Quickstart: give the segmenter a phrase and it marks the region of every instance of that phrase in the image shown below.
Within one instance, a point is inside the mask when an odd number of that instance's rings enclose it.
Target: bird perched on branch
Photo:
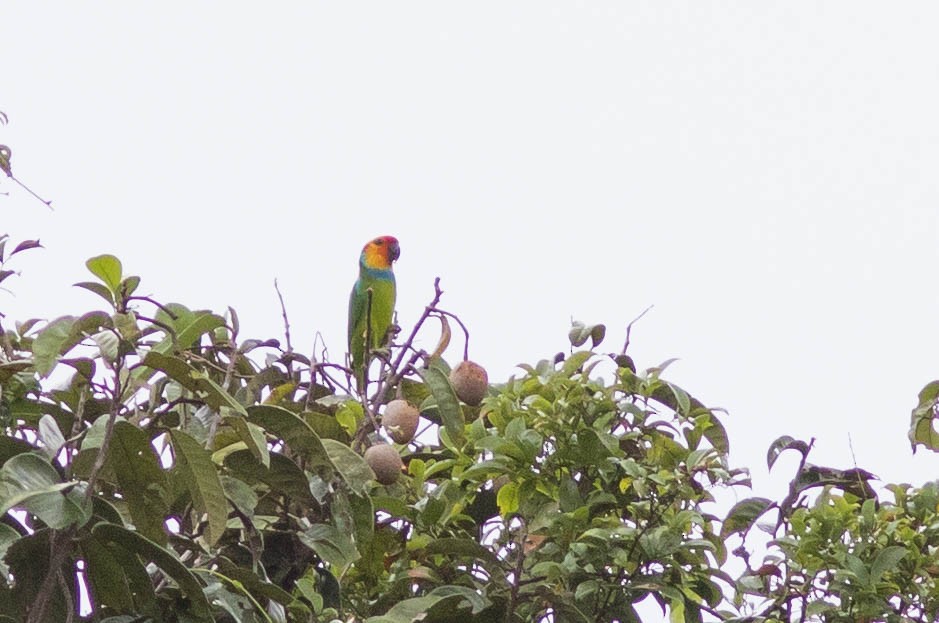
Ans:
[[[372,240],[365,245],[361,253],[359,263],[359,276],[350,295],[348,323],[348,348],[358,391],[363,391],[365,383],[365,373],[371,357],[366,358],[366,351],[370,353],[385,346],[393,317],[396,295],[396,284],[391,264],[400,256],[400,247],[397,239],[391,236],[382,236]]]

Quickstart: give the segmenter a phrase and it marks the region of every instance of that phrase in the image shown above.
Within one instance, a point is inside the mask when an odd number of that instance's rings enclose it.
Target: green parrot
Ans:
[[[365,373],[369,362],[365,360],[366,338],[370,337],[369,352],[385,346],[393,317],[396,295],[396,284],[391,264],[401,255],[398,240],[391,236],[382,236],[372,240],[365,245],[361,253],[359,263],[359,276],[350,294],[348,322],[348,348],[358,391],[363,391],[365,383]],[[369,309],[369,291],[371,291],[371,304]]]

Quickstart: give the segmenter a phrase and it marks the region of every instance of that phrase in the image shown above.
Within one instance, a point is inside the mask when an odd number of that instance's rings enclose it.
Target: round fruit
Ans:
[[[473,406],[478,406],[486,395],[488,390],[488,376],[486,370],[478,364],[468,360],[464,360],[452,369],[449,378],[451,384],[458,397],[467,404]]]
[[[382,484],[388,485],[395,483],[399,477],[403,467],[403,463],[400,456],[394,447],[384,443],[371,446],[364,452],[364,459],[375,474],[377,481]]]
[[[388,433],[395,442],[401,444],[407,443],[413,438],[419,423],[419,410],[405,400],[397,399],[388,403],[382,417],[382,424]]]

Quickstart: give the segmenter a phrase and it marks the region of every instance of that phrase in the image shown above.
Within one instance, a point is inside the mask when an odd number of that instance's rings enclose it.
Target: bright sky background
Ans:
[[[734,465],[753,467],[758,495],[779,495],[795,461],[781,462],[773,479],[766,478],[765,449],[779,434],[818,439],[812,462],[844,468],[856,462],[887,480],[920,483],[937,476],[938,457],[924,450],[912,457],[906,434],[917,391],[939,375],[939,302],[936,291],[939,136],[939,4],[932,2],[653,2],[348,3],[236,4],[206,3],[6,3],[2,12],[0,107],[10,118],[0,142],[12,146],[14,174],[55,204],[53,213],[8,181],[0,181],[0,233],[41,240],[47,249],[21,255],[0,305],[9,320],[80,312],[98,304],[96,297],[70,285],[86,279],[85,258],[112,252],[143,279],[141,292],[194,307],[237,308],[245,337],[283,336],[274,278],[285,294],[295,345],[308,352],[320,330],[336,358],[344,352],[347,297],[361,246],[374,235],[393,234],[400,239],[398,319],[409,327],[431,296],[433,277],[442,277],[443,306],[459,315],[471,329],[470,354],[499,382],[515,367],[565,350],[570,318],[609,324],[607,349],[621,349],[627,323],[651,304],[656,307],[634,327],[630,352],[642,368],[678,356],[666,375],[712,406],[726,407]]]

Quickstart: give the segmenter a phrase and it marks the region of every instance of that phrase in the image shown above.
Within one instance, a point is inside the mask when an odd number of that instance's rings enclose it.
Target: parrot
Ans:
[[[348,347],[352,370],[355,376],[357,389],[363,391],[365,383],[365,372],[370,362],[365,360],[366,337],[370,337],[369,352],[385,346],[394,311],[396,295],[396,284],[391,265],[400,257],[399,241],[394,236],[380,236],[370,241],[363,247],[359,261],[359,275],[350,294],[348,317]],[[369,310],[369,291],[371,291],[371,307]]]

